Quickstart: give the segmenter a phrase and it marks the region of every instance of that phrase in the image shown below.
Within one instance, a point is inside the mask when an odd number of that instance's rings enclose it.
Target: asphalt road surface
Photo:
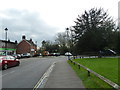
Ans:
[[[20,66],[10,68],[6,70],[4,70],[2,71],[2,75],[0,77],[2,77],[2,88],[34,88],[34,87],[39,80],[46,71],[51,65],[54,61],[55,62],[61,61],[67,59],[67,57],[61,56],[59,57],[43,57],[45,58],[40,57],[30,58],[20,59],[21,64],[20,65]]]

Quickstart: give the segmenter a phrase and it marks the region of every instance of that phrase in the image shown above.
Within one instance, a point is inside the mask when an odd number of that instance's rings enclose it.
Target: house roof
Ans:
[[[11,42],[9,39],[8,41],[4,40],[0,40],[2,42],[3,42],[7,43],[5,42],[13,44],[18,44],[15,42]]]
[[[26,40],[27,42],[34,46],[38,46],[35,44],[34,43],[34,42],[30,40]]]
[[[25,41],[32,46],[38,46],[31,40],[33,39],[27,40],[25,35],[22,36],[22,40],[21,42],[18,43],[21,43],[22,41]]]

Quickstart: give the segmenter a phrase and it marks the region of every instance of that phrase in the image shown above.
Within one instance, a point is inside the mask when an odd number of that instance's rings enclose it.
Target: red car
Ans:
[[[3,69],[8,69],[10,67],[15,66],[19,66],[20,62],[19,60],[12,56],[0,56],[0,68]]]

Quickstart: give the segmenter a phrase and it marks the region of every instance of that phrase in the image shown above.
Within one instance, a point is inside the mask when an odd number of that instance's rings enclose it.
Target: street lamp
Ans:
[[[8,29],[7,28],[3,29],[6,31],[5,40],[6,38],[5,45],[5,55],[7,55],[7,33]]]
[[[67,46],[68,48],[68,43],[69,33],[68,35],[69,31],[69,28],[66,28],[67,36]]]
[[[68,35],[69,29],[70,28],[66,28],[67,34],[67,39],[69,36]]]
[[[69,31],[69,28],[66,28],[67,36],[67,46],[68,52],[69,54],[69,47],[68,44],[69,46],[68,42],[69,43],[68,39],[69,37],[69,33],[68,35]],[[70,56],[68,55],[66,56],[68,56],[68,60],[70,60]]]

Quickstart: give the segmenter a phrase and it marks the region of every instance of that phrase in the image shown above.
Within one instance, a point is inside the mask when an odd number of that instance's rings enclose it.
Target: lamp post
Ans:
[[[68,42],[69,34],[68,36],[69,28],[66,28],[67,38],[67,49],[68,47]]]
[[[36,50],[35,54],[37,54],[37,50],[38,52],[37,47],[37,40],[36,43],[35,41],[36,45],[35,52]]]
[[[68,55],[68,60],[70,60],[69,49],[69,45],[68,47],[69,41],[68,40],[69,36],[68,32],[69,34],[69,28],[66,28],[67,36],[67,43],[68,53],[67,57]]]
[[[5,55],[7,55],[7,33],[8,29],[7,28],[3,29],[6,31],[5,40],[6,40],[5,43]]]

